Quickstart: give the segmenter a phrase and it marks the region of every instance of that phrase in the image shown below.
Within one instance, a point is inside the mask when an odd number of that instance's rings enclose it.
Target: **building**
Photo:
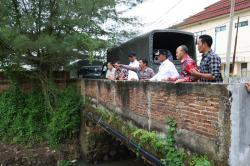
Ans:
[[[182,30],[192,32],[198,37],[203,34],[208,34],[212,36],[214,40],[213,49],[218,53],[221,58],[222,62],[222,73],[224,73],[226,60],[227,40],[228,36],[229,24],[230,4],[230,0],[221,0],[207,7],[202,11],[190,17],[185,19],[184,21],[178,24],[173,27]],[[231,59],[232,63],[234,49],[237,24],[238,16],[239,18],[239,25],[238,40],[236,50],[236,61],[234,69],[234,75],[245,77],[246,76],[250,76],[250,44],[249,40],[250,36],[250,0],[236,0],[235,8],[235,12],[233,32],[232,42]],[[198,62],[201,58],[201,56],[198,56]]]

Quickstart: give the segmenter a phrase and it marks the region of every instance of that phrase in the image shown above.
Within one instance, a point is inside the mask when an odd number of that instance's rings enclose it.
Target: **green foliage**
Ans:
[[[97,56],[114,42],[119,42],[120,40],[130,36],[130,33],[125,29],[126,25],[135,25],[137,19],[133,18],[123,17],[122,14],[144,0],[133,0],[129,1],[121,0],[38,0],[11,0],[13,1],[0,0],[0,67],[26,64],[36,68],[41,71],[46,70],[56,70],[64,66],[77,59],[82,58],[86,59],[86,56],[93,53]],[[122,6],[126,10],[118,12],[116,6]],[[103,41],[103,38],[108,39]]]
[[[81,104],[81,97],[75,88],[71,87],[66,88],[63,92],[57,91],[59,94],[55,94],[58,99],[57,103],[53,102],[53,113],[48,109],[45,104],[45,99],[43,95],[40,91],[36,90],[29,92],[25,93],[21,91],[16,84],[12,84],[8,91],[0,93],[0,137],[3,141],[7,141],[11,143],[18,143],[28,145],[36,144],[42,142],[47,141],[53,146],[73,137],[78,135],[80,119],[79,111]]]
[[[0,134],[1,138],[6,138],[4,139],[13,138],[13,142],[23,142],[24,139],[28,142],[36,141],[37,142],[41,140],[38,135],[41,135],[41,130],[45,123],[44,119],[39,117],[47,117],[46,114],[47,114],[43,106],[42,95],[34,92],[30,92],[30,95],[22,93],[19,88],[14,83],[9,90],[5,92],[0,94]]]
[[[191,158],[190,162],[189,160],[189,165],[192,166],[212,166],[212,165],[208,160],[206,157],[202,157],[197,155],[193,155]]]
[[[166,146],[164,147],[166,152],[166,156],[165,159],[162,160],[165,165],[174,166],[180,166],[184,165],[184,153],[178,150],[175,146],[175,140],[174,136],[176,132],[176,123],[174,119],[168,118],[166,124],[167,122],[168,127],[169,127],[167,131]]]
[[[212,166],[211,162],[205,157],[195,155],[189,156],[184,153],[184,151],[180,151],[175,144],[175,139],[174,135],[176,134],[176,129],[177,125],[174,119],[168,118],[166,122],[168,126],[167,133],[167,137],[161,137],[154,131],[148,131],[144,129],[137,128],[137,127],[130,123],[124,122],[119,116],[112,112],[104,109],[104,108],[100,109],[96,109],[92,110],[92,107],[87,104],[84,106],[87,107],[90,112],[96,113],[101,116],[104,121],[112,126],[134,141],[141,147],[145,149],[158,156],[164,157],[161,162],[165,165],[172,166],[184,166],[184,163],[190,166]],[[134,151],[138,157],[140,155],[138,149]]]
[[[61,166],[73,166],[75,164],[72,164],[72,162],[66,160],[63,160],[59,161],[60,162],[56,165]]]
[[[52,145],[57,145],[64,140],[67,139],[73,138],[78,133],[80,125],[80,114],[79,110],[81,106],[81,96],[78,91],[74,88],[73,87],[69,87],[60,94],[59,97],[58,108],[56,108],[52,114],[52,117],[48,125],[47,132],[49,143]]]

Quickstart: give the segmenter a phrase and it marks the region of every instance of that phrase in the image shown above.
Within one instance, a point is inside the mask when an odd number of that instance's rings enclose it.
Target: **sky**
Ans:
[[[155,29],[163,29],[171,26],[178,23],[182,22],[184,19],[201,11],[206,7],[218,1],[219,0],[146,0],[146,1],[139,5],[125,14],[128,16],[135,16],[139,18],[140,23],[144,24],[143,25],[139,31],[142,33],[145,33]]]

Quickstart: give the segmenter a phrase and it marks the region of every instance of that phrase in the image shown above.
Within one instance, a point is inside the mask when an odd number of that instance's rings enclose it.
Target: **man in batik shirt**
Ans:
[[[118,80],[127,80],[128,78],[128,70],[120,67],[118,62],[114,64],[116,70],[115,73],[115,79]]]
[[[186,45],[180,45],[176,50],[176,58],[181,61],[181,65],[182,71],[181,69],[180,76],[178,77],[174,77],[170,78],[167,80],[165,81],[174,81],[175,83],[186,82],[193,82],[197,80],[194,76],[191,75],[190,70],[198,70],[197,67],[196,63],[193,59],[192,60],[188,54],[188,49]]]

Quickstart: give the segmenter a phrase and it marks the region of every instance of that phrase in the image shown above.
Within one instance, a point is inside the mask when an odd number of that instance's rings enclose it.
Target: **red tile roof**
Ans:
[[[221,0],[217,2],[205,8],[206,9],[190,17],[185,19],[183,22],[176,26],[181,26],[196,23],[205,20],[228,14],[230,13],[231,0]],[[237,11],[249,8],[250,10],[250,0],[236,0],[235,3],[235,11]]]

